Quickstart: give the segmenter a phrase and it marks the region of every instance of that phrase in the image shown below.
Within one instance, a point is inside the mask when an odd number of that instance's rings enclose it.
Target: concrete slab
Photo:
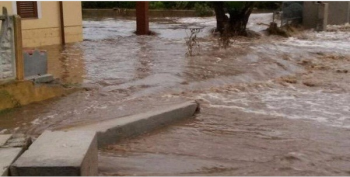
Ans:
[[[0,147],[6,144],[6,143],[12,136],[12,134],[6,134],[4,135],[0,135]]]
[[[71,131],[67,132],[59,131],[53,132],[49,131],[45,131],[29,148],[25,153],[14,162],[10,169],[12,175],[21,176],[86,176],[91,175],[96,176],[98,173],[97,165],[98,161],[97,147],[96,132],[86,131]]]
[[[45,74],[43,75],[42,75],[26,77],[25,80],[30,80],[36,83],[47,83],[53,81],[54,79],[53,75],[49,74]]]
[[[168,125],[174,122],[185,119],[193,117],[196,112],[199,108],[199,104],[194,101],[190,101],[184,103],[173,105],[166,108],[151,111],[141,114],[134,115],[105,121],[94,124],[77,127],[70,128],[70,130],[89,131],[93,131],[97,132],[98,146],[103,147],[109,144],[115,143],[125,138],[136,136],[163,126]]]
[[[0,176],[9,176],[9,168],[10,166],[22,152],[22,148],[0,148]]]

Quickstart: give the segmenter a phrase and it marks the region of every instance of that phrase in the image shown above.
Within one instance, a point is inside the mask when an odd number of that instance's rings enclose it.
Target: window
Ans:
[[[37,2],[35,1],[18,1],[16,2],[17,8],[17,14],[22,18],[38,18],[38,9]]]

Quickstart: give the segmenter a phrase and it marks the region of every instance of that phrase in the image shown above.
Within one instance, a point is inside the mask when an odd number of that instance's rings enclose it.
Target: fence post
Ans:
[[[320,31],[326,31],[328,22],[328,3],[318,3],[318,19],[317,30]]]
[[[328,3],[324,3],[323,6],[323,24],[322,28],[323,26],[323,31],[326,31],[327,30],[328,20],[329,7]]]
[[[14,15],[14,41],[15,45],[16,69],[16,79],[19,80],[24,80],[24,68],[23,51],[22,36],[21,19],[18,15]]]

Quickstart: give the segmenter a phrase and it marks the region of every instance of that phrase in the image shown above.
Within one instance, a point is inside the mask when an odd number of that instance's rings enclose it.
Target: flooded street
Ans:
[[[350,31],[339,30],[336,26],[325,32],[303,31],[290,38],[263,35],[259,38],[236,38],[228,49],[220,49],[216,38],[210,34],[216,23],[213,17],[205,18],[155,18],[151,20],[150,29],[157,34],[150,36],[136,36],[134,32],[136,25],[133,18],[84,18],[84,41],[63,47],[51,46],[40,48],[48,51],[49,63],[49,71],[67,87],[82,87],[82,90],[66,96],[14,109],[0,114],[0,132],[24,132],[34,136],[38,135],[46,129],[55,130],[81,124],[115,118],[142,112],[187,100],[198,100],[201,104],[201,112],[194,119],[171,126],[134,139],[127,140],[99,151],[99,169],[101,175],[350,175],[350,76]],[[202,28],[199,37],[200,50],[196,50],[197,55],[190,57],[186,56],[187,48],[185,39],[191,27]],[[271,20],[272,14],[252,14],[248,26],[251,29],[261,34]]]
[[[10,131],[24,132],[35,135],[39,134],[46,129],[53,129],[91,121],[96,121],[118,117],[144,111],[164,104],[160,99],[159,102],[150,101],[156,96],[164,93],[179,92],[187,90],[195,90],[216,85],[223,85],[235,82],[248,82],[292,73],[295,71],[286,71],[278,66],[274,60],[269,59],[267,53],[261,60],[267,64],[259,69],[255,63],[259,59],[258,54],[247,54],[253,41],[244,41],[234,46],[238,51],[232,52],[217,49],[217,40],[211,36],[210,32],[215,23],[215,18],[153,18],[150,27],[157,34],[153,36],[136,36],[134,32],[136,23],[133,18],[122,18],[85,19],[83,23],[84,27],[84,42],[68,45],[63,48],[58,46],[41,47],[40,50],[47,50],[49,59],[48,66],[49,72],[61,81],[67,87],[83,86],[85,91],[78,92],[65,97],[33,104],[7,112],[1,115],[1,128]],[[203,29],[200,35],[201,54],[194,57],[186,57],[187,48],[185,44],[185,40],[191,27],[198,27]],[[177,101],[171,98],[163,100],[170,104]],[[232,62],[231,56],[237,56],[236,62]],[[271,69],[276,69],[282,72],[270,72]],[[264,15],[269,19],[271,14]],[[291,66],[292,70],[298,69]],[[248,67],[252,70],[247,72]]]

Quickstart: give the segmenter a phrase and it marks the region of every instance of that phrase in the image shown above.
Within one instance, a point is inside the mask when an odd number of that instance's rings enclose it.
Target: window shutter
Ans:
[[[17,14],[22,18],[36,18],[38,17],[37,2],[35,1],[17,1]]]

